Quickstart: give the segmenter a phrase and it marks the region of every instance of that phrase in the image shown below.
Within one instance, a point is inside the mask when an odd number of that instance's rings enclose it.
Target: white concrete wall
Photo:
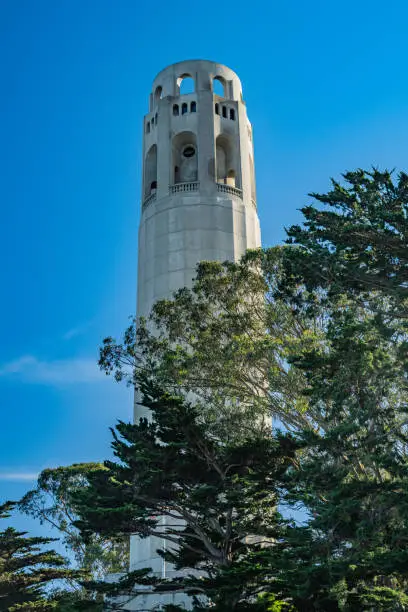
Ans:
[[[139,248],[137,309],[138,315],[147,315],[155,301],[161,298],[170,297],[173,291],[184,286],[190,286],[194,277],[197,262],[204,260],[238,260],[248,248],[254,248],[260,245],[259,221],[254,206],[245,204],[239,199],[229,195],[211,198],[201,196],[193,191],[191,195],[177,194],[172,197],[168,196],[150,204],[143,216],[139,232]]]

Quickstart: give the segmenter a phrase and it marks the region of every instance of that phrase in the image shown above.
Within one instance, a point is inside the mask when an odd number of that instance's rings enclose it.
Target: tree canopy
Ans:
[[[147,587],[160,592],[186,592],[192,597],[192,609],[225,612],[408,611],[408,538],[407,297],[408,176],[374,170],[349,172],[326,194],[311,194],[314,201],[303,209],[304,223],[288,229],[288,242],[284,246],[250,252],[238,263],[201,262],[194,285],[155,305],[150,316],[130,325],[121,343],[107,337],[101,350],[100,365],[107,373],[136,387],[147,416],[132,424],[120,423],[112,430],[115,459],[86,470],[86,486],[79,486],[70,497],[77,519],[73,523],[85,543],[135,534],[142,538],[156,535],[168,543],[159,554],[181,572],[167,580],[151,574],[149,567],[127,574],[114,586],[99,582],[93,588],[110,595],[127,594],[128,600]],[[167,612],[182,610],[182,606],[167,606]]]
[[[132,320],[120,343],[111,337],[105,338],[100,354],[100,366],[108,374],[113,374],[118,381],[124,380],[137,388],[146,381],[153,381],[170,393],[185,392],[199,409],[201,417],[214,434],[225,439],[249,436],[255,428],[266,433],[270,431],[270,418],[272,413],[283,421],[287,427],[308,422],[307,401],[303,392],[305,375],[290,363],[289,358],[295,347],[297,351],[307,350],[313,343],[324,341],[321,317],[309,317],[293,310],[292,306],[273,297],[282,274],[282,248],[274,248],[264,253],[260,251],[249,252],[240,262],[202,262],[197,267],[197,277],[192,288],[184,288],[175,293],[173,299],[157,301],[147,319]]]
[[[76,567],[81,569],[89,579],[100,579],[110,572],[118,572],[126,570],[128,566],[129,541],[116,538],[102,538],[96,534],[85,542],[75,524],[78,519],[73,502],[73,497],[77,491],[87,487],[89,475],[101,468],[101,464],[93,463],[84,463],[69,466],[43,470],[39,476],[36,488],[27,492],[18,504],[19,510],[32,517],[39,520],[42,524],[47,524],[61,536],[62,543],[73,557]]]
[[[271,571],[265,568],[245,577],[245,570],[256,558],[263,546],[279,533],[279,524],[284,522],[277,509],[279,487],[287,467],[293,462],[296,445],[290,436],[269,437],[256,434],[242,442],[219,443],[199,419],[197,409],[180,397],[163,394],[159,388],[146,385],[143,389],[145,406],[151,410],[152,420],[142,419],[136,424],[121,423],[115,428],[113,446],[117,461],[105,463],[105,467],[90,477],[90,487],[78,493],[77,502],[82,521],[78,523],[86,537],[95,531],[110,536],[118,533],[124,535],[155,536],[167,541],[168,545],[160,554],[177,569],[189,568],[189,577],[172,580],[159,580],[137,572],[130,584],[152,584],[156,589],[187,592],[195,595],[210,594],[215,610],[241,610],[247,599],[263,591],[264,574]]]
[[[18,532],[12,526],[0,531],[0,609],[9,612],[40,610],[46,612],[57,608],[57,602],[47,596],[46,588],[55,581],[79,580],[81,574],[67,568],[65,559],[53,550],[43,548],[55,540],[50,538],[36,537],[27,537],[26,532]],[[15,504],[7,502],[0,506],[0,519],[5,519],[10,516],[10,512]]]
[[[382,296],[384,300],[382,306],[388,306],[387,313],[390,318],[406,319],[408,291],[407,226],[408,175],[401,171],[394,181],[393,173],[374,169],[367,171],[360,169],[343,174],[343,183],[332,180],[332,189],[326,194],[310,194],[316,202],[300,209],[304,216],[303,224],[290,227],[288,231],[288,242],[298,248],[286,250],[285,273],[281,280],[280,288],[284,296],[290,293],[293,301],[299,284],[304,284],[314,297],[318,291],[326,291],[328,299],[343,293],[363,301]]]

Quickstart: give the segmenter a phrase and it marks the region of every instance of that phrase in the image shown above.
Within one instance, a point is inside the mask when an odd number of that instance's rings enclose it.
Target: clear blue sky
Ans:
[[[258,199],[264,246],[283,240],[285,227],[301,218],[297,210],[308,201],[307,192],[327,189],[330,176],[338,177],[344,170],[373,165],[407,170],[408,116],[407,39],[408,5],[405,0],[377,1],[256,0],[216,3],[122,0],[3,0],[0,5],[1,98],[0,159],[2,294],[0,361],[0,500],[19,497],[33,484],[32,479],[42,468],[105,458],[109,453],[109,427],[118,419],[131,419],[130,393],[97,373],[97,347],[104,336],[121,332],[135,306],[137,235],[139,216],[141,127],[152,79],[166,65],[188,58],[212,59],[230,66],[241,78],[254,133]]]

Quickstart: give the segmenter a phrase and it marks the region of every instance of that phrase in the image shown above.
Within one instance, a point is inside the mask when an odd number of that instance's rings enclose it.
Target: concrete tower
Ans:
[[[256,199],[252,129],[248,119],[240,80],[234,72],[225,66],[210,61],[192,60],[171,65],[160,72],[154,80],[149,102],[149,113],[144,117],[142,207],[139,233],[137,315],[147,315],[156,300],[170,296],[176,289],[191,285],[197,262],[204,260],[238,260],[248,248],[260,247],[260,233]],[[151,566],[154,572],[169,577],[171,570],[155,552],[164,545],[158,538],[141,539],[134,537],[131,543],[131,570]],[[147,595],[136,600],[133,609],[144,610],[152,609],[158,602],[155,597]],[[192,82],[191,93],[184,93],[185,78]],[[135,418],[140,416],[140,407],[136,403]],[[174,602],[171,598],[159,601]]]
[[[156,300],[170,295],[175,289],[190,285],[194,275],[196,263],[202,260],[238,260],[247,249],[260,246],[260,233],[257,213],[253,153],[252,130],[243,99],[240,80],[234,72],[225,66],[207,61],[184,61],[168,67],[159,73],[155,79],[150,97],[149,112],[144,118],[142,208],[139,234],[137,315],[146,315]],[[182,95],[183,81],[187,78],[193,79],[194,92]],[[214,93],[215,82],[220,83],[224,92],[223,97]]]

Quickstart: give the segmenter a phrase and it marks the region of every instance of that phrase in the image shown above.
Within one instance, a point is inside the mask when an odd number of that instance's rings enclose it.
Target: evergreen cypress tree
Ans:
[[[43,546],[53,542],[53,539],[40,537],[27,537],[26,532],[18,532],[11,526],[0,532],[0,610],[10,612],[38,610],[45,611],[55,609],[58,603],[47,597],[46,588],[55,580],[78,579],[78,572],[67,569],[65,559],[52,550],[43,550]],[[0,518],[8,518],[14,505],[11,501],[0,506]]]
[[[295,435],[301,448],[296,469],[291,470],[281,501],[293,509],[303,509],[304,523],[294,527],[284,543],[281,554],[269,550],[270,562],[284,570],[279,581],[269,585],[275,593],[289,597],[298,610],[371,611],[408,609],[408,483],[407,390],[398,356],[398,344],[392,338],[387,341],[377,327],[377,317],[362,316],[361,311],[350,303],[347,308],[333,316],[328,330],[329,348],[299,356],[298,364],[307,374],[309,402],[321,411],[320,428],[299,430]]]
[[[141,419],[137,425],[120,423],[114,432],[113,446],[117,461],[106,461],[103,470],[93,472],[89,477],[90,486],[77,494],[78,511],[83,519],[78,523],[85,537],[96,532],[108,537],[113,534],[120,535],[158,536],[167,542],[166,550],[159,551],[162,557],[184,571],[185,576],[166,580],[149,575],[149,568],[128,574],[117,586],[100,586],[105,592],[127,594],[130,600],[138,585],[149,585],[156,590],[185,592],[195,597],[195,609],[221,611],[267,610],[270,602],[260,599],[275,572],[272,566],[261,564],[264,547],[281,536],[286,524],[277,509],[279,487],[288,468],[294,460],[296,445],[290,435],[273,437],[256,434],[247,440],[227,443],[216,439],[201,420],[197,409],[180,397],[167,395],[149,382],[143,386],[144,404],[151,410],[152,420]]]
[[[153,420],[131,425],[120,423],[113,434],[117,462],[108,462],[89,477],[90,486],[77,494],[77,507],[84,536],[96,532],[104,537],[132,534],[162,536],[171,546],[160,553],[180,569],[198,570],[200,574],[165,581],[149,576],[149,568],[127,575],[117,587],[98,585],[103,592],[129,590],[139,583],[163,591],[180,590],[195,596],[195,610],[226,612],[296,611],[371,612],[408,610],[408,488],[407,299],[408,177],[402,173],[394,185],[390,173],[356,171],[345,175],[346,187],[334,182],[331,193],[314,197],[330,208],[305,207],[305,224],[289,229],[291,245],[250,254],[239,264],[201,264],[196,286],[155,307],[152,320],[161,333],[152,335],[147,327],[129,328],[122,346],[108,338],[101,353],[101,367],[142,387]],[[291,433],[279,433],[253,426],[254,416],[266,414],[272,407]],[[185,391],[196,392],[194,406],[185,401]],[[182,528],[170,525],[179,516],[185,521]],[[159,521],[159,516],[168,516],[167,528]]]
[[[284,266],[274,298],[292,307],[294,313],[323,318],[325,333],[320,347],[316,343],[308,350],[293,352],[289,360],[305,373],[308,408],[317,417],[314,429],[299,428],[296,437],[303,450],[298,454],[298,469],[292,472],[285,491],[285,502],[293,508],[302,508],[306,519],[303,525],[296,526],[280,558],[270,558],[273,564],[283,563],[282,581],[271,585],[274,592],[288,594],[298,610],[371,611],[408,609],[408,448],[407,425],[408,421],[406,316],[407,308],[408,176],[401,172],[395,184],[389,172],[359,170],[345,175],[346,186],[333,181],[333,189],[326,195],[313,194],[317,201],[327,207],[312,206],[304,207],[305,223],[289,229],[290,245],[283,250]],[[263,258],[267,270],[268,252]]]

